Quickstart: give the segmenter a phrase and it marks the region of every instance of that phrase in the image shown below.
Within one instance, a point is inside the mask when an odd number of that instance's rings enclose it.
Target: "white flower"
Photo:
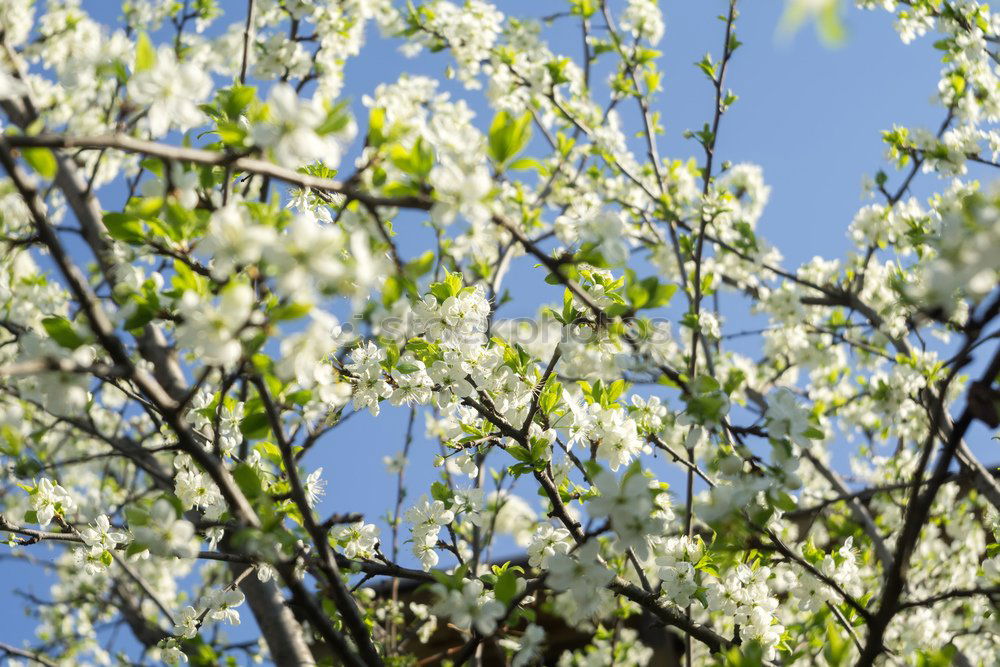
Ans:
[[[426,496],[422,496],[416,505],[407,510],[404,518],[411,524],[412,540],[412,548],[414,555],[420,559],[424,569],[428,570],[436,565],[438,561],[438,556],[434,550],[440,528],[454,520],[454,512],[446,508],[443,502],[439,500],[429,501]]]
[[[712,340],[717,340],[720,336],[720,324],[719,317],[714,313],[707,311],[702,311],[698,316],[698,321],[701,334],[707,339]]]
[[[594,590],[602,587],[610,581],[613,575],[598,559],[600,547],[596,540],[590,540],[571,554],[555,554],[550,558],[547,582],[554,590],[573,592],[575,597],[583,597],[593,594]]]
[[[656,396],[650,396],[647,400],[637,395],[632,395],[631,400],[632,406],[631,413],[636,422],[638,430],[643,433],[657,433],[662,429],[669,411],[666,406],[662,405],[660,398]]]
[[[256,573],[258,580],[265,583],[276,579],[278,574],[275,567],[266,563],[258,563],[256,569]]]
[[[460,213],[472,224],[483,223],[489,220],[490,211],[486,200],[494,185],[487,168],[481,164],[471,168],[452,162],[435,165],[429,176],[429,182],[435,188],[436,200],[432,212],[433,219],[445,225],[451,224]]]
[[[395,406],[419,404],[425,404],[430,401],[433,382],[427,373],[422,362],[408,357],[404,357],[397,368],[393,369],[391,376],[395,384],[395,388],[389,397],[390,402]]]
[[[149,106],[146,121],[152,138],[161,137],[173,128],[185,131],[201,124],[206,119],[198,106],[212,91],[212,81],[204,69],[190,62],[179,63],[172,47],[164,45],[157,51],[155,63],[151,68],[136,73],[129,81],[128,92],[133,101],[142,106]]]
[[[245,599],[243,593],[238,590],[222,590],[213,592],[205,601],[205,608],[211,610],[207,616],[213,620],[228,623],[232,625],[240,625],[240,617],[239,612],[234,608],[243,604]]]
[[[629,255],[629,244],[625,220],[620,212],[604,209],[599,202],[589,198],[572,204],[566,213],[556,219],[555,230],[560,240],[568,244],[577,243],[594,245],[609,264],[613,266],[625,265]]]
[[[392,474],[397,474],[403,471],[408,463],[408,460],[401,451],[392,456],[384,456],[382,462],[386,469],[387,473]]]
[[[655,0],[629,0],[627,5],[621,16],[621,27],[631,33],[634,37],[647,39],[651,44],[657,44],[663,36],[664,30],[664,23],[661,11]]]
[[[448,468],[452,473],[461,474],[471,478],[476,478],[479,472],[479,468],[476,462],[476,453],[475,448],[463,451],[448,459]]]
[[[437,531],[432,532],[422,533],[414,532],[412,540],[412,553],[420,560],[422,568],[426,571],[428,571],[439,563],[439,557],[435,549],[437,542]]]
[[[80,530],[80,535],[86,545],[93,547],[99,547],[104,550],[112,550],[116,548],[118,544],[124,544],[127,540],[126,534],[118,531],[111,530],[110,521],[106,515],[100,514],[96,519],[93,525],[88,525]]]
[[[194,526],[186,520],[177,518],[176,510],[170,502],[161,498],[156,501],[151,508],[148,523],[132,527],[136,541],[147,547],[150,553],[166,557],[193,558],[197,553]]]
[[[200,182],[198,170],[185,170],[182,165],[177,163],[171,163],[169,179],[154,178],[144,181],[141,187],[141,192],[144,197],[164,197],[169,195],[175,197],[180,205],[186,208],[195,208],[198,203],[198,189]],[[171,188],[168,193],[168,184]]]
[[[603,470],[595,476],[594,483],[601,494],[591,500],[589,509],[592,515],[608,517],[618,537],[616,547],[621,553],[632,548],[639,558],[645,558],[648,550],[648,537],[661,535],[664,529],[664,522],[662,514],[655,512],[650,482],[639,470],[630,469],[619,481],[612,472]]]
[[[190,606],[184,606],[175,616],[174,634],[180,637],[189,638],[194,638],[198,630],[198,621],[200,614],[196,609]]]
[[[673,566],[680,562],[686,562],[694,565],[700,561],[705,551],[705,545],[703,541],[697,538],[693,539],[685,535],[669,537],[661,546],[663,554],[655,560],[657,564],[664,567]]]
[[[380,371],[362,375],[355,381],[352,397],[354,410],[368,408],[373,416],[378,416],[380,412],[380,401],[391,394],[393,390],[391,386],[382,375]]]
[[[295,168],[321,160],[327,167],[334,167],[340,162],[342,150],[339,142],[327,135],[320,135],[316,131],[327,119],[327,112],[318,96],[310,100],[302,100],[296,90],[286,83],[279,83],[273,87],[267,100],[268,120],[252,125],[250,136],[255,144],[269,150],[275,162],[284,166]]]
[[[241,401],[230,405],[223,405],[219,411],[219,419],[218,442],[221,453],[225,456],[232,456],[235,449],[242,441],[243,437],[240,426],[244,416],[244,405]]]
[[[29,90],[22,81],[6,70],[0,70],[0,100],[8,100],[13,99],[25,94]]]
[[[345,556],[350,559],[372,557],[375,547],[379,539],[379,530],[377,526],[359,521],[341,528],[336,537],[337,541],[343,543],[343,551]]]
[[[243,352],[238,333],[249,322],[256,298],[251,286],[241,283],[230,283],[221,293],[218,305],[214,304],[192,291],[185,291],[181,300],[181,311],[184,315],[184,320],[177,330],[178,344],[189,349],[205,364],[229,366],[237,362]]]
[[[800,405],[790,390],[783,388],[773,392],[768,398],[766,416],[770,436],[776,438],[787,437],[794,443],[802,447],[809,447],[811,442],[805,434],[811,427],[810,418],[810,412],[804,407]]]
[[[525,667],[536,663],[541,656],[541,651],[543,643],[545,637],[545,633],[542,627],[531,622],[525,629],[520,639],[520,646],[511,663],[512,667]]]
[[[548,567],[550,559],[557,554],[565,555],[570,551],[572,544],[569,531],[562,528],[555,528],[550,524],[546,523],[541,525],[533,536],[531,542],[528,547],[529,565],[534,568],[544,569]]]
[[[365,344],[357,347],[352,350],[350,354],[350,360],[346,365],[347,370],[353,374],[358,376],[378,373],[381,371],[380,363],[386,359],[386,352],[377,346],[373,342],[369,341]]]
[[[165,663],[169,665],[176,665],[182,662],[187,664],[188,660],[186,655],[177,644],[176,640],[172,638],[160,642],[159,646],[160,652],[160,659]]]
[[[761,216],[769,198],[770,189],[764,182],[762,168],[757,165],[744,163],[734,165],[722,174],[718,180],[716,187],[720,189],[728,190],[732,197],[729,204],[732,208],[729,214],[738,222],[744,222],[753,227]]]
[[[611,518],[613,522],[626,521],[634,514],[646,514],[653,508],[647,480],[640,474],[633,474],[622,476],[621,483],[611,471],[603,470],[594,477],[594,485],[600,493],[589,502],[589,510],[595,516],[601,516]]]
[[[178,471],[175,477],[175,483],[174,492],[180,501],[184,509],[200,508],[208,518],[217,518],[225,509],[226,505],[221,493],[208,474],[200,471],[193,463],[190,457],[185,454],[181,454],[174,458],[174,466]]]
[[[434,588],[440,599],[434,607],[434,613],[449,617],[454,625],[463,629],[475,628],[482,635],[490,635],[497,629],[497,622],[505,615],[505,606],[494,598],[491,592],[484,591],[484,583],[477,579],[464,581],[461,591],[449,590],[440,584],[435,584]]]
[[[409,602],[409,607],[414,616],[418,628],[417,633],[417,637],[421,644],[425,644],[431,639],[437,628],[437,618],[430,614],[430,608],[426,605],[413,602]]]
[[[318,501],[325,493],[326,481],[321,478],[321,476],[324,468],[320,467],[308,475],[303,485],[303,489],[308,503],[310,507],[315,506]]]
[[[60,514],[74,507],[72,501],[66,490],[61,486],[53,483],[46,478],[41,478],[30,498],[31,507],[36,512],[37,522],[41,527],[47,526],[58,512]]]
[[[671,602],[680,607],[686,607],[691,603],[692,597],[697,590],[698,584],[695,577],[696,571],[690,562],[679,562],[670,567],[661,568],[659,572],[663,588],[663,593]]]
[[[493,492],[489,494],[486,511],[495,512],[493,522],[496,533],[510,534],[521,548],[526,547],[530,541],[536,524],[536,514],[529,504],[522,498],[515,494],[508,492]]]
[[[438,0],[427,5],[433,10],[427,15],[427,31],[418,34],[418,38],[423,36],[429,45],[436,45],[438,35],[449,46],[453,55],[459,66],[457,76],[469,89],[479,87],[475,77],[480,71],[481,63],[490,59],[490,51],[501,32],[504,15],[492,4],[479,0],[468,0],[460,5],[442,0]]]
[[[723,579],[715,579],[709,582],[707,592],[708,610],[731,618],[735,624],[745,628],[748,636],[761,642],[768,653],[772,652],[784,629],[775,619],[775,613],[778,608],[778,602],[772,593],[768,581],[771,576],[771,569],[765,566],[753,568],[741,563]]]
[[[211,258],[211,271],[214,278],[221,280],[227,277],[237,268],[257,263],[261,259],[264,249],[277,242],[277,234],[274,228],[267,225],[254,223],[245,206],[231,202],[212,213],[204,240],[199,245],[199,250]]]
[[[990,586],[994,586],[1000,582],[1000,553],[990,558],[984,559],[981,565],[983,572],[980,578],[985,585]]]
[[[646,445],[639,436],[635,420],[631,419],[624,410],[613,408],[602,408],[599,404],[581,405],[567,394],[563,396],[573,415],[573,423],[569,445],[579,441],[588,441],[597,443],[597,453],[599,457],[608,462],[610,469],[615,472],[623,465],[627,464],[645,449]]]
[[[82,567],[85,572],[90,575],[95,575],[102,572],[107,569],[108,565],[111,561],[111,553],[99,547],[83,547],[73,551],[76,561],[78,567]]]
[[[454,513],[446,508],[443,502],[439,500],[429,501],[426,496],[422,496],[416,505],[406,511],[405,519],[414,525],[414,529],[423,528],[439,527],[450,523],[454,518]]]
[[[430,368],[427,373],[433,383],[439,387],[437,393],[443,400],[438,401],[439,407],[443,408],[452,400],[453,396],[463,398],[473,395],[474,388],[467,378],[468,374],[461,365],[447,363],[443,361],[435,361]]]
[[[707,598],[710,610],[719,612],[727,616],[734,616],[742,602],[742,586],[738,579],[735,575],[729,575],[725,579],[711,581],[707,590]]]

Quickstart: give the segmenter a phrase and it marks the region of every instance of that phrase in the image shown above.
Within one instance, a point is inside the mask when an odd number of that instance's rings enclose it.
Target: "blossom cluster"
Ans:
[[[725,135],[744,30],[737,0],[721,3],[723,39],[695,66],[712,93],[711,114],[674,155],[661,151],[674,126],[662,116],[664,13],[654,0],[571,1],[549,15],[520,17],[487,0],[250,0],[244,15],[218,1],[124,3],[118,24],[101,25],[81,2],[9,0],[0,5],[0,526],[15,559],[52,542],[50,596],[32,600],[37,638],[0,651],[58,665],[120,662],[422,664],[495,652],[513,665],[638,665],[661,659],[679,632],[691,665],[808,663],[820,648],[828,664],[993,664],[1000,645],[995,605],[1000,574],[1000,484],[980,458],[999,423],[1000,187],[990,181],[1000,155],[1000,14],[976,0],[857,0],[860,7],[890,11],[904,44],[932,35],[943,62],[933,98],[945,119],[937,127],[885,127],[885,167],[863,182],[863,202],[844,224],[851,251],[790,266],[762,233],[773,190],[759,164],[727,160]],[[419,74],[366,83],[356,105],[344,94],[350,59],[390,47],[427,62]],[[785,26],[813,19],[828,40],[842,32],[836,0],[788,0]],[[374,453],[389,424],[406,423],[397,454]],[[373,456],[386,464],[385,484],[355,479]],[[579,30],[571,54],[552,36]]]

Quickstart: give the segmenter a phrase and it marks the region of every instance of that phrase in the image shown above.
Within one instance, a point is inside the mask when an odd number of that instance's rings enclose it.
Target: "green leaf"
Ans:
[[[343,131],[351,123],[351,117],[348,110],[348,106],[346,101],[341,101],[328,107],[326,119],[314,130],[318,135],[324,135]]]
[[[145,32],[139,34],[136,44],[135,72],[142,72],[150,69],[155,65],[156,59],[156,51],[154,46]]]
[[[817,26],[821,39],[829,46],[834,46],[842,44],[846,37],[846,28],[841,17],[839,3],[837,0],[833,0],[825,5],[818,18]]]
[[[42,324],[50,338],[56,341],[60,346],[71,349],[76,349],[85,343],[86,339],[76,332],[72,325],[66,318],[59,316],[51,316],[43,319]]]
[[[168,236],[175,241],[179,241],[191,236],[198,224],[198,220],[196,212],[186,208],[172,198],[167,200],[165,207],[165,221],[167,224],[165,230]]]
[[[518,577],[514,572],[508,569],[498,576],[494,585],[494,592],[497,599],[506,604],[510,603],[518,593]]]
[[[54,154],[50,149],[40,147],[24,148],[22,154],[28,164],[39,174],[45,179],[50,180],[54,178],[58,169],[58,164]]]
[[[124,513],[129,527],[141,526],[147,524],[150,518],[149,513],[144,508],[132,506],[124,508]]]
[[[433,362],[441,357],[441,351],[438,345],[429,342],[419,337],[415,337],[408,340],[406,344],[406,349],[410,351],[421,361],[427,366],[431,366]]]
[[[125,553],[126,557],[131,557],[147,550],[148,547],[138,542],[134,541],[126,548]]]
[[[258,451],[264,459],[269,461],[277,467],[283,469],[282,458],[280,450],[274,443],[263,441],[257,443],[253,448]]]
[[[774,495],[773,500],[776,507],[786,512],[790,512],[794,510],[798,507],[797,503],[794,498],[784,491],[780,491]]]
[[[435,254],[433,250],[428,250],[419,257],[407,262],[404,268],[404,272],[407,277],[411,279],[415,279],[427,273],[433,266],[435,258]]]
[[[498,165],[503,166],[526,147],[531,137],[531,115],[527,113],[518,118],[513,117],[505,111],[500,111],[494,118],[491,124],[489,132],[489,155]]]
[[[571,0],[572,8],[572,14],[586,18],[590,17],[596,12],[595,3],[591,0]]]
[[[402,183],[397,181],[393,181],[384,186],[383,191],[386,196],[395,197],[402,197],[420,194],[419,187],[409,183]]]
[[[248,135],[247,130],[234,122],[223,122],[218,125],[215,131],[223,143],[229,145],[242,146]]]
[[[386,359],[383,363],[383,366],[388,370],[394,366],[400,357],[400,348],[390,339],[382,339],[380,342],[385,350],[386,352]]]
[[[609,386],[606,392],[606,397],[609,403],[615,402],[623,394],[627,387],[627,385],[624,379],[617,379]]]
[[[201,295],[208,295],[208,279],[196,273],[184,262],[178,259],[174,263],[175,274],[172,279],[172,284],[174,288],[182,292],[189,290]]]
[[[463,287],[463,279],[461,273],[449,273],[443,282],[432,283],[429,287],[431,294],[441,303],[453,296],[457,296],[461,291]]]
[[[826,643],[823,652],[824,657],[830,667],[837,667],[845,663],[849,654],[849,646],[848,641],[841,636],[839,629],[831,622],[827,622]]]
[[[175,495],[171,493],[164,493],[158,498],[165,500],[174,508],[176,516],[179,520],[184,515],[184,506],[180,499]]]
[[[278,306],[271,310],[270,314],[272,319],[277,321],[298,319],[308,314],[312,309],[312,305],[308,303],[303,303],[294,302]]]
[[[389,152],[390,161],[398,168],[422,181],[429,175],[434,163],[434,152],[430,145],[421,138],[418,138],[411,149],[407,149],[400,145],[393,145]]]
[[[434,499],[437,500],[448,503],[452,500],[452,494],[448,486],[440,482],[433,482],[431,486],[431,494]]]
[[[665,306],[670,302],[673,296],[678,290],[677,284],[657,284],[648,301],[645,308],[657,308]]]
[[[288,402],[297,405],[304,405],[312,399],[312,391],[307,389],[302,389],[289,394],[285,397]]]
[[[237,484],[243,493],[251,500],[258,497],[264,492],[259,478],[256,472],[247,463],[239,463],[233,470],[233,476]]]
[[[249,414],[240,420],[240,429],[242,434],[249,439],[255,439],[264,437],[268,433],[269,427],[268,417],[264,411]]]
[[[149,219],[154,218],[159,214],[163,207],[164,201],[162,197],[134,197],[126,204],[126,212],[143,219]]]
[[[154,319],[156,312],[148,303],[138,303],[135,310],[126,320],[123,325],[123,328],[129,331],[137,330],[142,328]]]
[[[242,85],[236,85],[219,91],[217,95],[217,101],[218,105],[230,120],[235,121],[242,115],[256,98],[256,90],[254,86]]]
[[[369,131],[368,136],[369,144],[376,148],[385,143],[387,136],[384,130],[385,120],[385,110],[379,107],[372,109],[369,115]]]
[[[761,667],[763,664],[763,651],[761,645],[756,641],[748,641],[727,651],[721,656],[723,661],[722,664],[728,667]]]
[[[387,277],[383,286],[382,297],[382,302],[387,308],[397,301],[402,294],[403,290],[403,284],[394,274]]]
[[[523,157],[515,160],[508,165],[508,168],[512,170],[529,170],[533,169],[537,171],[542,169],[545,167],[537,159],[530,157]]]
[[[507,447],[508,453],[512,455],[516,459],[523,462],[530,463],[533,461],[531,453],[527,449],[520,445],[511,445]]]
[[[805,22],[811,19],[815,21],[817,33],[826,46],[831,46],[842,44],[846,36],[846,31],[841,14],[841,0],[812,0],[807,2],[803,0],[794,0],[786,3],[786,8],[779,25],[779,30],[787,36],[794,35]]]
[[[727,395],[731,395],[735,391],[742,385],[746,379],[746,372],[736,368],[731,368],[726,378],[723,390]]]
[[[540,395],[539,404],[545,414],[551,413],[558,404],[561,399],[562,393],[562,387],[561,383],[550,378]]]
[[[457,296],[461,291],[463,289],[464,281],[461,273],[449,273],[445,279],[445,284],[448,286],[452,296]]]
[[[103,221],[108,233],[112,238],[130,243],[137,243],[142,241],[144,237],[143,232],[143,227],[139,217],[131,214],[115,212],[109,212],[104,214]]]

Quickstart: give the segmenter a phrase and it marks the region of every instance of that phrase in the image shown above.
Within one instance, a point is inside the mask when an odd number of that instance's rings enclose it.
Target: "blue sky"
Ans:
[[[936,88],[939,60],[929,38],[904,46],[892,30],[892,18],[883,12],[846,11],[848,39],[840,49],[825,48],[808,26],[788,41],[775,36],[782,2],[747,2],[737,25],[742,45],[732,62],[727,83],[741,98],[723,121],[717,151],[722,160],[760,163],[772,195],[758,231],[782,250],[789,268],[816,255],[841,258],[849,249],[845,229],[861,204],[861,176],[884,166],[880,132],[895,124],[936,127],[945,113],[929,101]],[[726,9],[723,0],[677,1],[663,2],[667,28],[661,45],[665,89],[656,100],[667,134],[661,138],[661,153],[672,158],[702,157],[698,145],[682,136],[685,129],[697,129],[710,116],[712,91],[709,83],[693,64],[709,50],[718,55],[722,39],[722,24],[714,17]],[[382,458],[401,449],[408,411],[386,406],[378,420],[360,414],[340,427],[305,459],[308,467],[324,466],[328,487],[321,511],[360,511],[372,522],[392,508],[395,482],[384,470]],[[441,75],[448,58],[431,54],[409,61],[396,52],[397,41],[380,39],[372,29],[365,52],[348,65],[345,94],[352,99],[362,125],[361,98],[381,82],[395,80],[402,72]],[[47,598],[48,582],[37,567],[5,563],[0,593],[5,601],[0,641],[19,644],[31,635],[33,622],[19,614],[20,600],[8,596],[14,586]],[[423,437],[423,419],[418,417],[408,476],[411,502],[435,475],[430,463],[438,447]],[[498,3],[505,14],[537,16],[565,10],[566,2],[513,0]],[[578,28],[566,21],[548,31],[554,51],[577,57],[580,49]],[[523,259],[508,280],[513,293],[536,286],[543,276]],[[447,88],[470,102],[484,128],[492,116],[478,94],[448,83]],[[84,0],[83,6],[108,23],[116,19],[116,4],[105,0]],[[401,234],[403,255],[417,255],[424,237]],[[32,546],[33,556],[47,561],[59,547]],[[244,2],[222,2],[236,13],[228,21],[242,21]],[[736,316],[727,322],[728,332],[746,328],[747,322]],[[918,194],[935,187],[933,176],[917,182]],[[529,314],[538,304],[530,303],[504,314]],[[681,473],[672,471],[664,479],[679,485]],[[627,124],[635,121],[629,110],[622,118]],[[890,185],[901,179],[890,170]]]

